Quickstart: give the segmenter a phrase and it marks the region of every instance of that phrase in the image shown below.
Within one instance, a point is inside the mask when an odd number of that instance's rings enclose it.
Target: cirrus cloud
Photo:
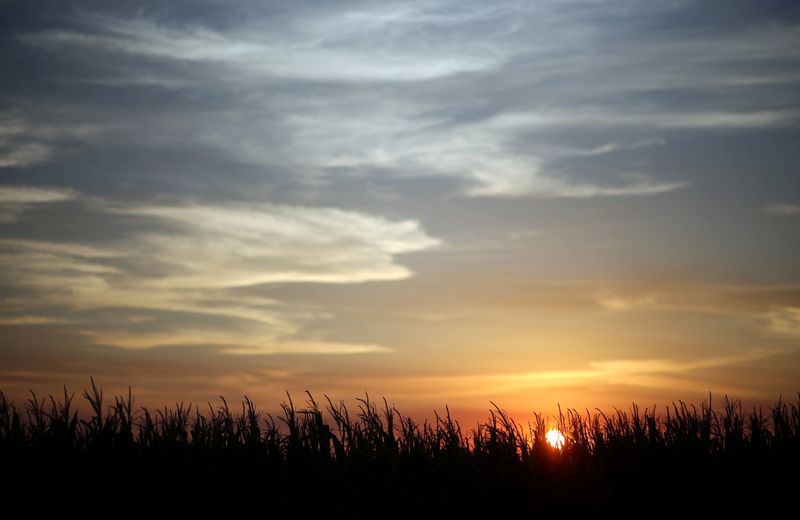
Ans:
[[[303,325],[328,318],[322,311],[301,312],[264,297],[235,293],[245,287],[283,283],[355,283],[398,280],[412,276],[411,270],[397,262],[395,256],[435,248],[441,241],[428,235],[415,220],[395,220],[342,209],[268,204],[257,205],[188,203],[172,205],[137,205],[75,195],[78,202],[96,218],[109,220],[115,233],[100,241],[78,236],[66,241],[18,239],[0,239],[0,282],[11,291],[14,314],[2,319],[5,324],[30,323],[24,316],[47,308],[53,315],[41,317],[49,323],[64,322],[69,314],[72,328],[95,342],[127,348],[196,344],[220,346],[230,353],[337,353],[350,354],[389,351],[383,345],[355,344],[302,334]],[[0,197],[23,204],[63,199],[66,195],[56,190],[21,188],[0,192]],[[123,316],[99,328],[79,316],[107,309],[136,309],[151,313],[146,319],[130,321]],[[220,323],[236,322],[236,326],[221,332]],[[114,218],[123,220],[129,228],[115,222]],[[34,210],[22,204],[18,211]]]

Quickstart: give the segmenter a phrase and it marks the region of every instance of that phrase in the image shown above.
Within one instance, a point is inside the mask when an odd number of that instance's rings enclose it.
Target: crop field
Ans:
[[[406,517],[467,517],[500,514],[558,517],[604,514],[639,516],[645,513],[717,513],[782,507],[797,490],[800,455],[800,405],[780,400],[770,409],[744,410],[739,402],[724,397],[716,408],[711,401],[695,405],[678,402],[662,410],[632,408],[613,412],[564,410],[554,427],[539,413],[522,425],[498,407],[491,409],[485,422],[466,430],[446,411],[433,421],[419,423],[380,400],[360,399],[357,411],[330,400],[316,401],[309,393],[301,407],[288,396],[278,417],[260,412],[248,397],[234,407],[224,400],[204,407],[182,404],[155,410],[135,406],[132,394],[107,398],[94,383],[82,394],[93,412],[84,418],[76,410],[75,394],[40,398],[33,393],[26,403],[12,403],[0,392],[0,454],[3,464],[3,486],[8,498],[27,501],[36,510],[83,508],[96,515],[121,514],[134,507],[140,515],[211,511],[259,513],[267,517],[287,510],[303,518],[318,515],[347,518]]]

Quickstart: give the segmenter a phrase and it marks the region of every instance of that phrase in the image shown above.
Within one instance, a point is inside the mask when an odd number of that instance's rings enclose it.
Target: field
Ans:
[[[446,411],[431,422],[418,423],[389,406],[385,400],[359,399],[358,410],[349,410],[341,403],[314,400],[309,393],[301,407],[288,397],[278,417],[260,412],[248,397],[234,407],[225,401],[202,408],[183,404],[156,410],[135,407],[132,394],[107,399],[94,382],[83,394],[93,413],[78,415],[74,394],[43,398],[32,395],[26,403],[11,403],[0,391],[0,454],[5,505],[14,501],[32,511],[76,511],[88,516],[194,514],[215,511],[275,516],[289,512],[301,518],[466,517],[497,515],[568,517],[591,515],[646,516],[741,513],[745,510],[778,511],[795,500],[800,459],[800,402],[779,401],[768,410],[744,410],[738,401],[726,398],[694,405],[678,402],[660,411],[633,407],[612,413],[566,410],[556,419],[565,441],[559,448],[548,444],[546,418],[536,413],[524,426],[496,407],[490,411],[485,422],[467,431]]]

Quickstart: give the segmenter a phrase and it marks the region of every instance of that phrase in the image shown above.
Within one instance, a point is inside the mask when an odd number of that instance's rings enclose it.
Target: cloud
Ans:
[[[768,327],[773,332],[781,335],[794,336],[800,337],[800,307],[786,307],[773,310],[767,314]]]
[[[0,168],[17,167],[21,168],[48,161],[54,154],[54,148],[44,143],[38,142],[31,142],[26,139],[29,132],[28,125],[18,116],[4,112],[0,112]]]
[[[800,205],[796,204],[782,203],[770,203],[764,206],[763,211],[767,214],[771,215],[786,216],[791,216],[800,215]]]
[[[437,245],[439,241],[426,235],[417,222],[411,220],[395,221],[338,209],[263,204],[246,206],[125,207],[109,208],[108,212],[158,219],[164,224],[159,231],[141,233],[134,239],[135,249],[169,266],[173,274],[148,283],[158,286],[196,288],[247,286],[268,283],[305,282],[340,283],[403,279],[411,275],[409,270],[394,263],[394,255],[425,250]],[[170,226],[176,227],[173,232],[163,231]]]
[[[61,201],[73,198],[76,195],[70,190],[32,187],[28,186],[2,186],[0,189],[0,203],[4,204],[24,206],[30,204],[44,203]]]
[[[487,39],[499,39],[503,34],[484,34],[481,40],[459,41],[441,37],[435,32],[441,29],[466,28],[501,9],[481,9],[466,17],[463,13],[441,11],[430,13],[423,4],[344,7],[336,12],[321,10],[314,16],[298,16],[283,25],[263,18],[260,24],[247,23],[233,31],[221,32],[209,27],[195,24],[167,25],[142,17],[124,19],[85,13],[79,19],[87,30],[51,29],[20,35],[25,43],[50,49],[72,48],[107,51],[150,58],[216,64],[238,77],[341,81],[417,81],[490,68],[502,61],[503,51],[488,44]]]
[[[71,120],[75,115],[72,111],[44,105],[31,110],[28,116],[18,110],[8,110],[0,111],[0,168],[25,168],[53,161],[71,145],[88,142],[118,125],[105,122],[101,123],[77,122]],[[35,118],[33,114],[42,109],[45,114]]]
[[[464,183],[462,194],[468,197],[498,197],[581,198],[648,195],[671,192],[688,186],[686,181],[660,182],[645,175],[621,175],[617,185],[601,185],[567,178],[548,170],[548,158],[563,157],[563,150],[549,157],[510,150],[506,144],[517,134],[530,129],[522,116],[502,116],[485,121],[448,126],[438,119],[392,116],[373,114],[357,119],[348,119],[341,115],[318,113],[311,117],[294,117],[290,119],[297,155],[325,169],[350,168],[364,169],[375,168],[387,169],[396,175],[409,179],[434,176],[458,179]],[[635,178],[634,183],[624,178]]]
[[[614,289],[607,287],[608,282],[598,281],[584,284],[579,298],[589,293],[600,308],[609,311],[685,312],[694,314],[723,315],[744,317],[748,320],[755,316],[762,317],[769,315],[777,308],[789,308],[800,304],[800,287],[793,283],[764,284],[720,283],[701,282],[691,279],[682,280],[674,279],[662,280],[658,278],[616,283]]]
[[[607,385],[616,385],[677,391],[709,391],[749,397],[765,397],[759,390],[745,386],[712,383],[707,377],[709,372],[748,365],[753,362],[779,355],[780,351],[753,349],[726,356],[683,360],[661,358],[625,359],[589,362],[586,368],[571,370],[528,371],[463,375],[443,375],[382,378],[382,387],[396,397],[434,399],[476,397],[495,398],[499,396],[536,390]],[[378,381],[367,378],[357,380],[366,388],[378,386]]]
[[[389,220],[382,217],[339,209],[268,204],[250,205],[239,204],[219,205],[194,203],[171,206],[142,206],[95,198],[84,200],[85,210],[96,213],[98,218],[135,220],[135,229],[89,244],[74,236],[70,241],[1,239],[0,246],[1,283],[15,290],[7,302],[13,302],[16,313],[50,308],[75,320],[75,329],[96,342],[128,348],[142,348],[190,343],[221,346],[231,353],[360,353],[388,351],[385,347],[369,344],[353,344],[303,335],[302,324],[327,319],[323,311],[301,312],[264,297],[234,293],[246,286],[282,283],[351,283],[398,280],[412,276],[412,271],[396,262],[395,256],[425,250],[440,244],[412,220]],[[89,311],[123,308],[156,311],[148,320],[119,319],[99,328],[78,317]],[[10,200],[41,201],[59,198],[60,192],[19,190],[2,192]],[[191,317],[191,329],[177,318],[182,315]],[[232,327],[224,332],[218,330],[221,325]]]
[[[144,350],[159,347],[213,346],[220,347],[220,353],[232,355],[260,355],[279,354],[306,355],[340,355],[390,353],[392,349],[384,346],[373,344],[359,344],[320,340],[311,338],[291,341],[277,339],[274,335],[267,333],[258,334],[252,331],[231,330],[225,331],[172,329],[164,332],[143,332],[119,330],[86,330],[81,333],[95,344],[106,345],[131,350]]]
[[[42,316],[16,316],[14,317],[0,318],[0,326],[17,326],[38,325],[61,324],[68,323],[68,320]]]
[[[800,57],[792,45],[798,29],[790,25],[763,24],[729,32],[685,31],[675,27],[649,28],[648,23],[681,9],[641,9],[623,15],[616,3],[603,3],[590,13],[552,2],[535,9],[522,5],[469,3],[455,10],[447,2],[342,6],[339,10],[300,7],[275,16],[253,7],[231,14],[237,24],[189,21],[146,10],[124,16],[83,11],[64,27],[36,29],[17,36],[20,42],[48,52],[93,54],[97,64],[88,74],[75,78],[125,90],[125,82],[145,88],[158,85],[160,74],[170,98],[193,100],[189,111],[168,106],[135,116],[114,138],[98,135],[97,139],[180,149],[210,146],[226,152],[231,160],[290,173],[292,183],[311,185],[362,176],[390,175],[407,181],[435,177],[456,181],[458,193],[466,197],[533,198],[580,198],[654,196],[688,187],[684,179],[662,179],[640,162],[629,162],[612,178],[597,179],[590,167],[563,167],[573,158],[619,156],[665,141],[661,134],[792,127],[800,120],[800,112],[791,104],[752,102],[760,96],[736,96],[741,102],[724,103],[726,89],[794,85],[800,77],[768,63]],[[548,134],[604,132],[604,141],[583,148],[567,140],[550,145]],[[601,20],[620,29],[597,30]],[[712,96],[715,104],[695,102]],[[635,19],[630,28],[621,20]]]
[[[658,146],[664,146],[668,143],[665,138],[658,138],[635,139],[627,141],[617,141],[604,143],[590,148],[576,148],[553,145],[545,147],[546,155],[553,157],[586,157],[601,156],[616,153],[622,151],[626,151]]]
[[[603,309],[613,311],[623,311],[636,310],[651,307],[658,302],[655,294],[649,294],[638,297],[624,297],[606,294],[598,296],[598,303]]]
[[[286,173],[286,183],[307,186],[389,176],[411,184],[430,177],[454,181],[458,195],[475,198],[580,198],[653,196],[687,188],[687,179],[663,179],[651,165],[635,160],[617,163],[617,174],[600,179],[580,158],[621,158],[645,147],[666,142],[663,135],[792,127],[800,121],[800,113],[782,89],[795,86],[800,77],[784,64],[800,58],[795,45],[798,29],[794,24],[742,20],[724,32],[663,22],[703,9],[694,3],[626,10],[617,2],[602,2],[585,11],[572,3],[546,2],[535,7],[517,3],[461,2],[456,10],[450,2],[404,2],[398,3],[298,6],[277,12],[248,4],[233,9],[209,8],[209,16],[187,19],[177,11],[155,9],[77,10],[65,21],[17,33],[15,42],[61,60],[78,59],[84,66],[59,82],[96,85],[107,96],[149,100],[133,114],[120,105],[95,105],[88,99],[79,100],[82,110],[68,113],[75,128],[90,128],[102,121],[126,121],[111,131],[83,137],[93,143],[186,151],[211,148],[223,152],[229,161]],[[40,137],[20,141],[4,161],[20,167],[51,159],[61,145]],[[580,142],[583,134],[603,133],[601,142]]]
[[[740,129],[770,127],[777,127],[795,124],[800,120],[800,111],[795,109],[723,112],[704,111],[681,112],[676,110],[664,111],[649,111],[611,110],[592,107],[592,108],[531,111],[499,115],[491,120],[492,127],[501,129],[579,127],[613,128],[618,127],[651,127],[657,129],[704,129],[727,128]],[[645,145],[658,140],[647,139],[640,143]]]
[[[75,197],[75,193],[70,189],[43,188],[27,186],[0,186],[0,224],[10,224],[16,222],[23,211],[29,206],[43,204],[58,202],[69,200]]]
[[[0,155],[0,168],[7,167],[19,167],[21,168],[45,162],[51,159],[54,155],[54,147],[39,143],[26,143],[13,146],[9,143],[0,141],[0,146],[5,149]]]

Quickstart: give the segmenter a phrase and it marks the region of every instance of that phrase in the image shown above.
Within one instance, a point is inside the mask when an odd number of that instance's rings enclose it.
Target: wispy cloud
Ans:
[[[304,355],[335,355],[389,353],[393,350],[382,345],[349,343],[310,338],[295,341],[282,339],[266,331],[259,333],[249,330],[217,331],[194,328],[190,330],[176,329],[160,332],[120,330],[90,330],[78,331],[97,345],[104,345],[133,350],[139,350],[164,347],[210,346],[219,348],[220,353],[234,355],[258,355],[281,354]]]
[[[759,26],[736,34],[687,33],[677,39],[667,32],[629,45],[597,29],[595,19],[570,7],[559,9],[552,3],[537,9],[515,4],[469,4],[455,11],[444,4],[353,5],[334,11],[320,9],[289,11],[286,18],[272,19],[257,10],[242,25],[218,27],[138,16],[122,17],[85,12],[77,16],[71,27],[33,31],[18,36],[25,44],[62,52],[92,51],[105,64],[88,80],[123,85],[126,78],[137,84],[158,85],[156,74],[164,74],[164,88],[212,93],[236,90],[235,103],[215,107],[213,128],[192,120],[193,115],[179,112],[150,114],[123,136],[129,142],[182,146],[210,145],[227,151],[234,160],[291,170],[299,183],[379,172],[404,179],[442,177],[461,182],[460,194],[470,197],[518,197],[573,198],[652,196],[688,187],[687,179],[661,179],[632,162],[614,180],[590,181],[590,172],[554,166],[553,161],[621,153],[664,142],[662,131],[707,131],[773,128],[797,125],[800,113],[791,106],[714,105],[700,109],[655,101],[625,102],[628,97],[640,99],[652,90],[715,91],[735,85],[792,84],[800,79],[781,71],[747,73],[742,64],[748,60],[793,59],[800,55],[788,45],[798,31],[792,27]],[[547,145],[546,139],[529,139],[524,150],[511,144],[529,136],[567,129],[579,132],[604,129],[614,140],[585,148]],[[296,95],[278,87],[274,96],[265,93],[265,86],[275,81],[291,82]],[[609,2],[596,8],[616,19],[619,6]],[[603,51],[588,59],[582,49],[597,47]],[[568,24],[568,33],[554,33],[553,25]],[[639,135],[626,143],[622,136],[632,131]],[[638,175],[638,182],[626,182],[625,175]],[[318,82],[335,82],[320,92]],[[189,73],[181,64],[198,63]],[[127,55],[119,65],[112,55]],[[379,82],[377,90],[360,85]],[[532,95],[520,96],[523,85]],[[470,37],[479,27],[481,39]]]
[[[612,311],[620,311],[637,310],[650,307],[658,300],[655,294],[646,294],[646,295],[634,297],[624,297],[612,295],[602,295],[598,296],[598,304],[604,309]]]
[[[76,195],[72,190],[66,189],[43,188],[27,186],[0,186],[0,224],[9,224],[17,221],[20,215],[28,206],[40,204],[44,204],[64,201],[72,198]]]
[[[463,180],[465,186],[462,194],[471,197],[508,197],[579,198],[650,195],[673,191],[688,186],[686,181],[660,182],[640,174],[634,182],[627,181],[622,174],[617,185],[604,186],[570,179],[548,170],[548,157],[530,153],[514,152],[504,145],[518,133],[536,127],[524,124],[521,116],[503,116],[485,121],[454,126],[442,125],[442,121],[411,117],[403,118],[374,115],[354,121],[332,114],[325,116],[318,114],[312,118],[295,117],[290,120],[299,157],[311,159],[321,168],[384,168],[406,178],[438,176]],[[563,150],[553,156],[564,156]],[[573,155],[585,155],[578,151]]]
[[[800,307],[784,307],[773,310],[767,314],[769,329],[773,332],[784,335],[800,337]]]
[[[548,109],[533,112],[518,112],[511,114],[501,114],[490,120],[492,127],[499,129],[523,129],[573,127],[591,127],[604,128],[627,127],[649,127],[659,129],[701,129],[728,128],[739,129],[781,126],[795,124],[800,121],[800,111],[793,109],[770,111],[742,111],[720,112],[702,111],[682,112],[674,110],[650,111],[612,110],[593,107],[592,108],[552,110]],[[649,138],[645,143],[656,141]]]
[[[392,394],[399,397],[433,399],[476,397],[489,397],[513,394],[533,390],[612,385],[657,389],[671,391],[682,391],[726,393],[746,397],[764,397],[758,389],[734,385],[720,385],[709,382],[701,382],[706,372],[740,366],[746,366],[750,363],[777,355],[782,352],[760,349],[755,349],[726,356],[703,358],[695,360],[655,359],[625,359],[590,362],[586,368],[575,370],[559,370],[459,375],[449,375],[384,379],[383,386],[390,388]],[[377,385],[377,381],[361,380],[364,386]]]
[[[790,216],[800,215],[800,204],[780,203],[770,203],[764,206],[763,211],[769,215]]]
[[[57,318],[41,316],[27,316],[4,317],[0,318],[0,326],[17,326],[40,325],[63,324],[68,323],[68,320]]]
[[[40,121],[36,121],[16,110],[0,110],[0,168],[25,168],[52,161],[70,145],[79,142],[83,142],[106,131],[116,124],[64,121],[75,115],[69,111],[53,110],[51,106],[43,108],[50,108],[48,117]]]
[[[490,68],[503,60],[504,54],[500,48],[487,44],[493,35],[484,35],[480,41],[459,41],[438,37],[434,31],[441,28],[466,28],[501,9],[482,9],[471,16],[443,11],[431,13],[423,5],[389,5],[343,9],[334,13],[321,10],[314,17],[300,16],[285,24],[273,23],[267,31],[255,24],[246,24],[232,33],[224,33],[198,24],[179,27],[161,25],[145,18],[122,19],[85,13],[80,20],[91,29],[90,33],[61,29],[46,30],[21,36],[28,44],[50,48],[76,47],[171,60],[202,62],[219,65],[239,77],[342,81],[416,81]]]
[[[349,283],[377,280],[398,280],[412,275],[409,270],[394,263],[394,255],[424,250],[438,245],[439,241],[426,235],[417,222],[410,220],[395,222],[383,218],[335,209],[262,204],[251,206],[234,206],[136,207],[108,208],[109,212],[158,219],[164,224],[159,231],[142,233],[134,239],[133,250],[138,250],[174,269],[170,276],[151,282],[156,285],[193,288],[246,286],[267,283],[298,282]],[[165,231],[170,225],[178,227],[173,232]]]
[[[331,341],[310,337],[299,339],[300,322],[325,318],[319,313],[306,318],[274,301],[260,297],[228,294],[231,290],[262,284],[289,283],[350,283],[397,280],[409,277],[412,271],[395,262],[396,255],[426,250],[439,244],[413,220],[393,221],[381,217],[337,209],[266,204],[256,205],[212,205],[140,206],[96,199],[86,199],[86,210],[138,219],[139,230],[89,245],[74,237],[72,242],[8,239],[0,240],[0,261],[5,285],[24,291],[14,299],[17,309],[48,306],[62,313],[124,307],[239,320],[237,328],[223,333],[197,322],[192,330],[158,321],[149,325],[157,330],[142,329],[142,323],[124,323],[135,330],[82,330],[82,334],[98,342],[128,348],[139,348],[183,344],[223,345],[231,353],[359,353],[387,351],[386,347]],[[6,199],[25,202],[59,200],[67,195],[54,191],[20,189],[3,192]]]
[[[73,198],[74,194],[71,190],[42,188],[27,186],[2,186],[0,189],[0,203],[12,205],[19,205],[23,206],[31,204],[54,202],[66,200]]]
[[[13,144],[8,141],[4,142],[0,141],[0,146],[3,150],[0,154],[0,168],[7,167],[25,167],[40,163],[46,162],[54,156],[54,147],[39,143],[27,143]]]

